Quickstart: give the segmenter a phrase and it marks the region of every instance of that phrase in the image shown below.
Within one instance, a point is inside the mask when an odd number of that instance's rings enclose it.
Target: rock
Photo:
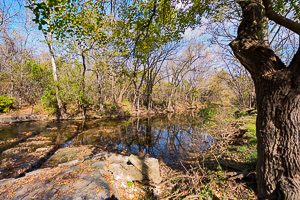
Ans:
[[[135,167],[132,165],[117,163],[112,163],[114,164],[110,164],[108,168],[112,173],[114,177],[115,180],[126,181],[124,182],[131,181],[141,181],[145,178],[144,177],[140,170],[139,170]]]
[[[103,152],[98,153],[94,155],[93,154],[92,160],[106,160],[112,155],[114,154],[105,151],[101,151]]]
[[[84,160],[91,155],[92,155],[93,149],[91,146],[86,145],[84,146],[76,147],[72,147],[62,148],[57,151],[46,163],[44,163],[43,167],[53,167],[58,165],[59,164],[65,163],[76,160],[79,162]]]
[[[103,161],[99,161],[92,163],[92,166],[99,169],[103,169],[104,168],[106,163]]]
[[[41,169],[30,172],[25,174],[25,176],[30,176],[39,175],[43,173],[45,173],[49,170],[51,169],[49,168],[43,168],[45,169]]]
[[[64,163],[57,165],[61,167],[62,166],[73,166],[81,161],[78,160],[72,160],[72,161]]]
[[[4,179],[0,180],[0,185],[6,183],[10,181],[13,181],[14,179],[15,178],[10,178],[8,179]]]
[[[129,182],[148,180],[158,184],[161,180],[158,160],[153,158],[140,158],[137,156],[125,156],[114,154],[106,154],[109,155],[106,160],[102,160],[103,156],[99,156],[100,160],[94,159],[94,157],[84,161],[74,160],[66,163],[60,164],[56,167],[40,169],[34,171],[26,174],[24,177],[16,179],[8,179],[0,181],[0,199],[10,199],[14,200],[21,199],[25,200],[30,199],[114,199],[111,197],[115,197],[118,199],[136,199],[146,194],[140,184],[132,183],[128,185]]]
[[[115,180],[132,181],[136,181],[149,180],[156,184],[159,184],[162,180],[161,175],[160,177],[159,163],[157,159],[153,158],[141,158],[137,156],[133,155],[128,156],[124,156],[116,154],[112,154],[111,156],[107,158],[107,167],[106,169],[112,173],[115,179]]]
[[[30,199],[105,199],[110,197],[110,195],[115,193],[115,191],[111,190],[110,184],[104,176],[96,169],[92,167],[87,163],[80,162],[76,164],[69,161],[68,165],[61,165],[58,167],[50,169],[41,169],[27,174],[23,177],[18,179],[12,179],[0,182],[0,199],[9,199],[16,200],[21,199],[25,200]]]
[[[127,159],[130,163],[141,171],[145,177],[156,184],[159,184],[162,180],[161,175],[160,177],[159,163],[157,159],[153,158],[138,158],[140,157],[133,155],[129,155],[131,156]]]
[[[128,162],[128,158],[127,156],[123,156],[118,154],[112,154],[111,156],[107,158],[107,161],[110,163],[126,163]]]
[[[37,121],[43,121],[48,119],[48,116],[44,115],[35,115],[25,114],[27,115],[11,116],[0,116],[0,124],[6,124],[20,122]]]

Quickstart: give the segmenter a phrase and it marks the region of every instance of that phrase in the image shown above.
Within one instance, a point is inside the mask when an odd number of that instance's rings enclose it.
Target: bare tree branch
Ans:
[[[269,19],[284,27],[285,27],[294,32],[300,35],[300,23],[294,21],[275,12],[272,7],[272,0],[263,0],[264,8],[265,6],[266,15]]]

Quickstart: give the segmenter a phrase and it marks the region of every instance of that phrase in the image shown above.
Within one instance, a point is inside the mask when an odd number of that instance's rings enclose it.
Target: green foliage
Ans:
[[[106,35],[102,27],[104,27],[103,20],[104,16],[104,8],[102,2],[98,1],[83,1],[61,0],[50,0],[44,1],[34,0],[30,0],[28,7],[33,13],[35,17],[33,20],[38,25],[39,29],[43,31],[44,34],[51,33],[55,36],[57,40],[62,41],[69,39],[71,39],[81,46],[84,49],[89,48],[91,42],[99,42],[101,43],[106,41]]]
[[[92,101],[86,93],[89,89],[90,88],[85,85],[85,80],[83,80],[81,75],[82,71],[82,67],[79,63],[75,63],[75,66],[72,67],[69,63],[61,63],[61,71],[64,71],[63,75],[61,75],[60,84],[60,92],[62,95],[63,93],[62,98],[65,103],[77,103],[84,107],[88,107],[92,102]],[[83,87],[85,87],[85,90],[83,90]]]
[[[9,97],[5,96],[0,96],[0,113],[5,113],[9,111],[9,109],[11,109],[14,103],[14,98]]]
[[[208,102],[205,108],[204,108],[199,111],[199,115],[204,118],[205,121],[210,121],[208,120],[214,119],[212,118],[218,114],[218,108],[219,106],[215,104],[213,104],[209,102]]]
[[[238,149],[239,152],[244,153],[247,151],[248,147],[244,145],[243,146],[239,146]]]
[[[55,91],[54,87],[48,87],[44,92],[42,97],[41,98],[41,102],[43,106],[46,110],[52,114],[56,113],[58,109],[57,106],[57,100],[55,95]]]
[[[134,184],[135,183],[131,181],[127,181],[127,186],[132,187]]]
[[[138,63],[146,62],[147,55],[151,52],[170,42],[177,41],[181,39],[187,27],[193,27],[196,25],[200,24],[201,15],[208,9],[208,1],[194,1],[192,5],[189,6],[182,3],[183,8],[174,8],[174,2],[167,0],[158,1],[154,0],[147,1],[139,0],[137,1],[124,1],[119,6],[118,15],[120,20],[118,21],[113,33],[117,39],[116,42],[120,47],[121,51],[127,52],[136,59],[139,59]]]
[[[256,126],[255,124],[256,118],[255,116],[251,116],[247,115],[249,116],[244,116],[238,119],[239,124],[240,123],[241,123],[245,124],[239,128],[247,131],[239,141],[237,140],[235,144],[236,145],[231,145],[228,150],[230,151],[230,154],[234,155],[235,159],[240,160],[238,161],[242,163],[240,167],[245,168],[251,168],[256,164],[257,158],[257,152],[256,147],[257,143],[256,132]]]
[[[126,99],[122,101],[122,109],[125,117],[126,116],[131,116],[132,113],[131,112],[132,107],[133,107],[131,103],[128,99]]]
[[[237,111],[232,112],[235,119],[236,118],[237,119],[241,117],[249,115],[248,114],[248,113],[244,111],[240,111],[239,109],[234,109]]]
[[[112,114],[117,114],[119,110],[120,110],[118,105],[115,103],[109,101],[105,101],[107,102],[104,102],[104,106],[105,112]]]
[[[257,151],[252,151],[249,155],[248,157],[249,163],[256,163],[257,159]]]
[[[250,144],[254,144],[255,146],[257,144],[256,131],[256,125],[254,117],[251,118],[250,116],[250,118],[254,120],[248,120],[250,121],[244,126],[247,130],[246,136],[250,139],[249,140]]]
[[[29,81],[31,81],[32,85],[32,87],[36,86],[37,88],[38,86],[41,87],[43,89],[47,87],[51,82],[52,76],[51,77],[51,72],[48,68],[47,62],[42,64],[33,59],[26,59],[24,67],[26,72],[26,76]]]
[[[28,71],[28,77],[29,77],[33,80],[38,80],[36,81],[43,79],[44,76],[47,72],[46,67],[42,65],[41,65],[34,60],[27,60],[25,64],[26,67]]]

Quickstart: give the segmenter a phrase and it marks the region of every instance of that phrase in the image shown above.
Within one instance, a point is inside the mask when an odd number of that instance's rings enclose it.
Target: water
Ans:
[[[79,121],[67,121],[59,123],[48,122],[29,122],[16,124],[8,126],[0,126],[0,178],[18,177],[20,175],[39,167],[60,148],[65,148],[70,146],[77,147],[84,145],[89,145],[95,148],[94,154],[98,151],[105,150],[111,152],[116,152],[126,154],[149,154],[154,157],[161,159],[168,165],[177,165],[182,161],[193,159],[203,152],[209,149],[214,144],[214,138],[209,134],[210,130],[205,129],[203,125],[203,121],[199,116],[183,115],[175,115],[140,119],[134,118],[123,120],[94,120],[85,122]]]

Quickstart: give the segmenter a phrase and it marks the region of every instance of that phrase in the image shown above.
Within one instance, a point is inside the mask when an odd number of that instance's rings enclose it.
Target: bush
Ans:
[[[114,103],[107,101],[109,102],[105,102],[104,105],[105,113],[111,115],[119,115],[120,113],[121,108],[120,107],[118,104]]]
[[[55,94],[55,90],[53,88],[49,87],[44,91],[42,98],[41,96],[41,101],[43,106],[48,112],[52,114],[56,113],[58,109],[57,106],[57,102]]]
[[[207,103],[206,107],[200,110],[199,113],[202,118],[204,118],[204,120],[211,120],[214,116],[218,114],[218,105],[213,104],[211,103]]]
[[[6,96],[0,96],[0,113],[5,113],[9,111],[9,109],[11,109],[14,103],[14,99]]]

